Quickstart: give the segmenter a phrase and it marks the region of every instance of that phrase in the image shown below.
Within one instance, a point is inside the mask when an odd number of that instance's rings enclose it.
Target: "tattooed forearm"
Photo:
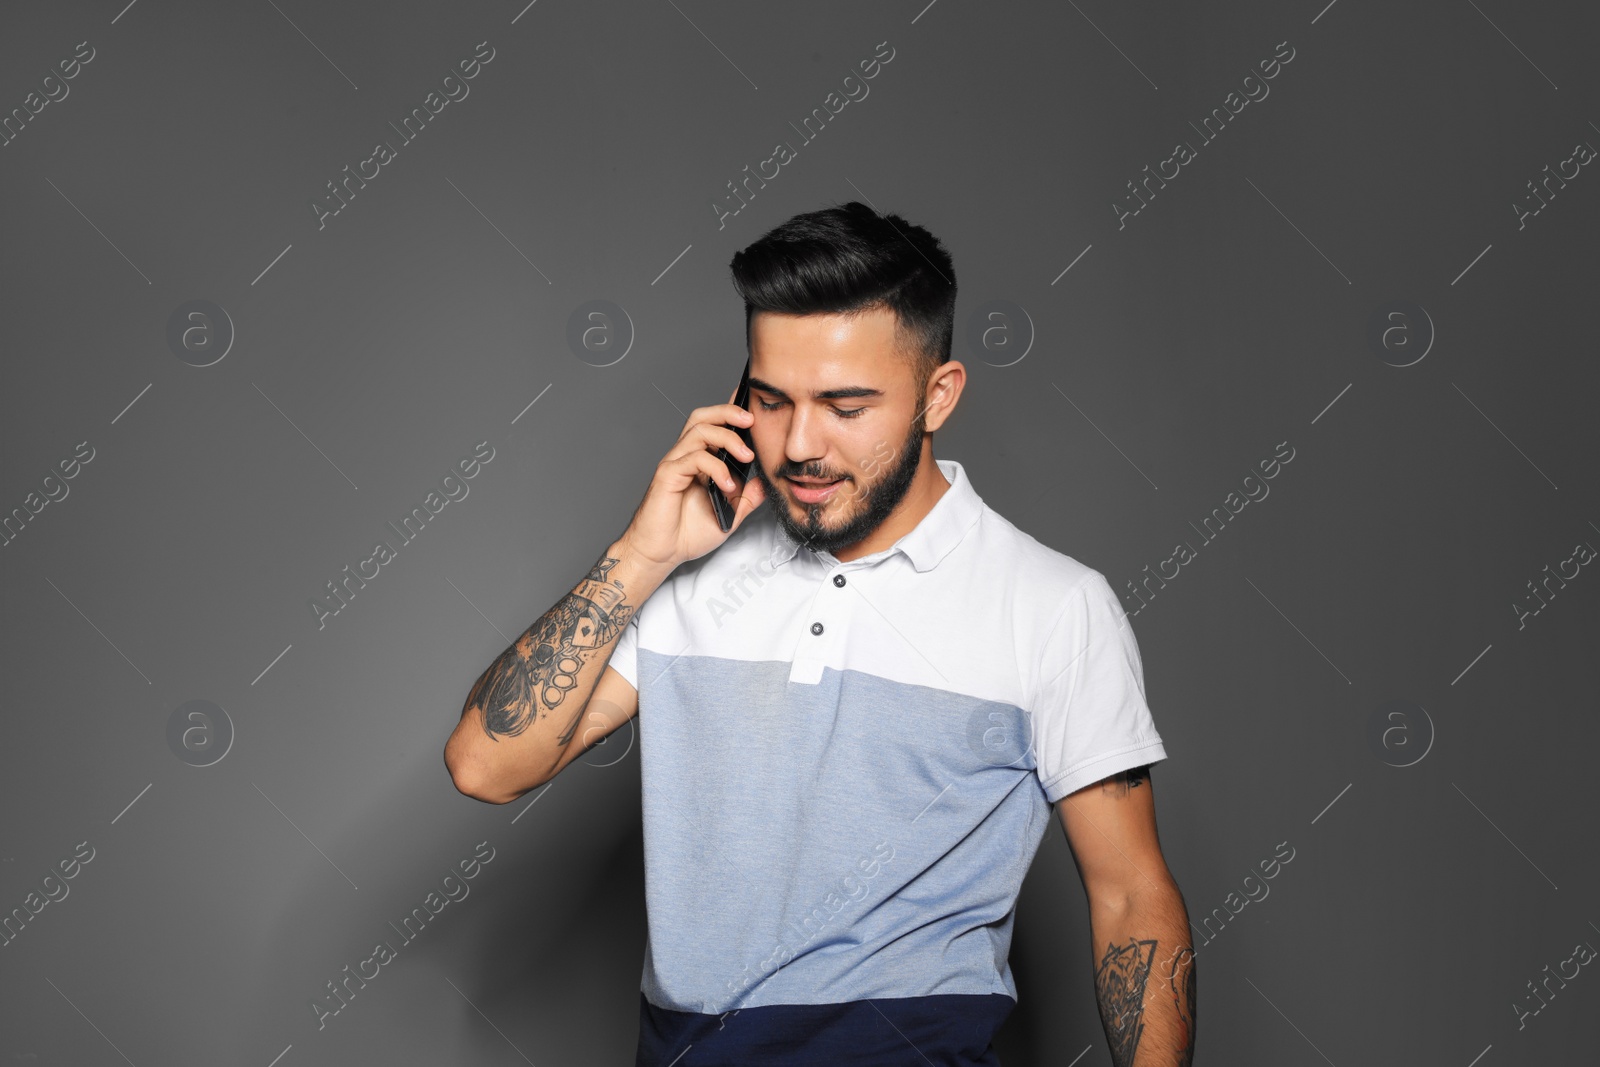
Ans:
[[[1176,1067],[1191,1067],[1195,1042],[1197,1002],[1197,979],[1194,950],[1186,946],[1181,949],[1172,962],[1168,976],[1169,990],[1173,1000],[1180,1029],[1176,1036]]]
[[[1099,1012],[1109,1041],[1113,1067],[1132,1067],[1139,1042],[1144,1030],[1143,1016],[1145,991],[1157,945],[1157,940],[1140,941],[1131,938],[1126,945],[1109,944],[1096,972],[1095,983]]]
[[[625,601],[626,591],[620,581],[608,578],[618,559],[602,555],[583,582],[529,628],[476,682],[467,704],[481,708],[484,731],[492,738],[520,735],[542,710],[555,711],[578,684],[578,675],[587,660],[612,643],[635,612]],[[581,719],[582,708],[576,707],[556,741],[565,747]]]

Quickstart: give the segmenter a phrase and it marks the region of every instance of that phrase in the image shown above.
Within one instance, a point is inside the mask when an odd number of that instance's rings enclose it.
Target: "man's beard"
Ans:
[[[815,551],[831,553],[863,540],[879,527],[904,499],[919,467],[924,424],[921,414],[914,420],[891,469],[863,491],[856,488],[859,484],[852,475],[825,501],[814,505],[796,501],[806,514],[806,521],[798,523],[793,519],[789,505],[791,497],[771,483],[758,459],[751,467],[772,506],[777,523],[792,539]],[[785,469],[779,478],[787,482],[785,473],[807,478],[823,478],[834,472],[811,469]],[[838,526],[824,525],[824,518],[841,512],[847,509],[860,509],[853,518]]]

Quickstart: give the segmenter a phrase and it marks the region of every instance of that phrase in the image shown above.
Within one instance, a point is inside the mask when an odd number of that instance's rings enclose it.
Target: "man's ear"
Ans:
[[[952,359],[942,365],[930,376],[923,402],[925,409],[925,431],[930,433],[938,429],[950,416],[957,404],[965,383],[965,368],[960,362]]]

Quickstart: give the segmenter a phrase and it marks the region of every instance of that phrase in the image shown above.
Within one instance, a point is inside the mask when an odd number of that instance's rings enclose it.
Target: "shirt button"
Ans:
[[[819,622],[814,622],[811,627],[811,632],[815,635],[819,635],[823,633],[824,629],[823,625]]]
[[[833,582],[836,587],[843,587],[846,583],[845,577],[841,574],[836,574],[833,578]]]

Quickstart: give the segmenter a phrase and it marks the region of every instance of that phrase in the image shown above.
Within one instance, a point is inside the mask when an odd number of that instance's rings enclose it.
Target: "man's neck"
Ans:
[[[866,556],[889,548],[918,525],[951,486],[933,458],[930,440],[925,437],[918,469],[906,494],[895,511],[866,538],[833,554],[836,559],[845,562]]]

